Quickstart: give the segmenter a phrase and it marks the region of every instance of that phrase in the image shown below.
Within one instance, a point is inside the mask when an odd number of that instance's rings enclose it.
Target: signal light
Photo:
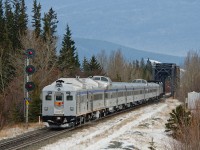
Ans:
[[[33,49],[27,49],[25,52],[26,56],[29,58],[33,58],[35,55],[35,50]]]
[[[35,89],[35,84],[32,82],[26,82],[25,87],[27,91],[31,91]]]
[[[25,67],[27,68],[25,69],[27,74],[30,75],[34,73],[35,71],[35,67],[33,65],[29,65]]]

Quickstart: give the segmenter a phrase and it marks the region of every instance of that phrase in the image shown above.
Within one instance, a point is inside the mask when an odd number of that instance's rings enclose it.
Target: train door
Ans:
[[[93,93],[90,91],[88,91],[87,95],[88,93],[87,97],[88,95],[88,103],[89,101],[88,107],[90,111],[93,111]]]
[[[61,92],[56,92],[54,96],[54,115],[64,115],[64,94]]]

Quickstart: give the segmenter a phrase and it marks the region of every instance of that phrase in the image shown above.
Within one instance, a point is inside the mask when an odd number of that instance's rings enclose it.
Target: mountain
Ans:
[[[98,40],[91,39],[75,38],[75,44],[78,50],[78,51],[80,58],[86,57],[89,58],[93,55],[99,54],[102,50],[104,50],[106,54],[110,56],[110,55],[113,51],[120,50],[125,58],[129,61],[137,60],[141,60],[141,58],[147,59],[156,60],[163,63],[175,63],[178,65],[182,65],[184,60],[184,57],[168,55],[164,54],[156,53],[145,51],[139,50],[132,48],[124,46],[110,42]]]
[[[106,41],[133,48],[152,52],[172,55],[177,56],[186,56],[187,52],[192,49],[197,51],[200,47],[200,1],[198,0],[58,0],[60,1],[52,0],[36,0],[42,4],[42,15],[52,7],[57,12],[58,20],[59,20],[57,32],[59,36],[63,36],[67,23],[72,31],[72,36],[88,39],[97,39],[102,41]],[[33,0],[26,0],[29,16],[32,16],[31,10],[33,5]]]

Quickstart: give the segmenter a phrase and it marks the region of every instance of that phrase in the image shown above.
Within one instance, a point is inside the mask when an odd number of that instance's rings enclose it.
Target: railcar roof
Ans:
[[[43,88],[43,91],[54,91],[60,88],[60,90],[69,91],[73,91],[87,89],[85,90],[94,89],[104,89],[121,88],[119,87],[125,88],[123,87],[130,88],[139,88],[148,86],[152,87],[159,86],[158,84],[150,82],[151,83],[145,82],[143,82],[147,80],[139,79],[136,81],[142,81],[140,82],[112,82],[108,77],[109,81],[110,82],[106,82],[101,80],[95,80],[92,78],[61,78],[55,81],[51,84]],[[63,85],[61,87],[57,86],[57,84]],[[99,76],[97,77],[101,77],[103,76]]]

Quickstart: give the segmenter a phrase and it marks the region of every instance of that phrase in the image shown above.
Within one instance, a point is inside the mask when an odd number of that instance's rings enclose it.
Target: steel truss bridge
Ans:
[[[171,63],[156,63],[158,64],[153,64],[153,80],[157,81],[161,81],[163,84],[164,93],[169,92],[170,90],[171,96],[176,97],[177,93],[177,89],[179,88],[180,84],[180,70],[179,66],[175,65],[177,64]],[[166,88],[169,87],[168,91],[166,91]]]

